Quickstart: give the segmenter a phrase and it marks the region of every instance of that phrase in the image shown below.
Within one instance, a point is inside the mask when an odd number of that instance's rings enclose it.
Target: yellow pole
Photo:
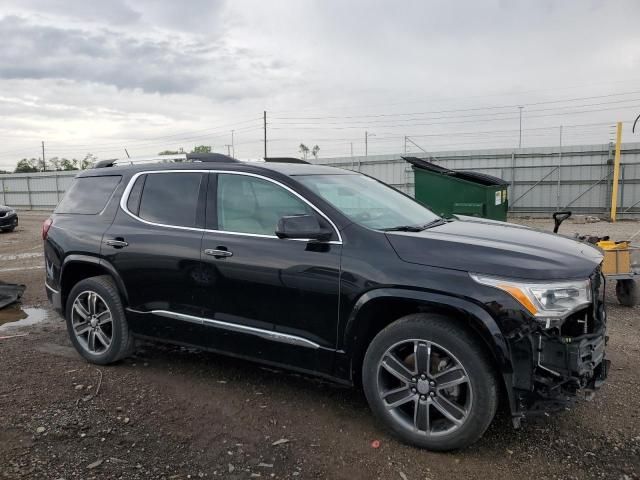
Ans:
[[[610,216],[612,222],[616,222],[616,217],[618,198],[618,190],[619,176],[621,153],[622,124],[623,122],[617,122],[616,141],[616,145],[614,161],[614,165],[612,189],[611,210]]]

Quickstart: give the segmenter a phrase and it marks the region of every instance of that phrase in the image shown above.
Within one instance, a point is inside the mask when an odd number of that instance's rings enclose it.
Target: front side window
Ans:
[[[419,203],[390,187],[367,176],[356,174],[332,174],[328,175],[303,175],[294,177],[355,222],[373,229],[394,229],[405,226],[415,226],[426,225],[441,218]]]
[[[190,227],[196,227],[196,221],[201,182],[204,174],[198,173],[171,173],[160,173],[146,174],[140,198],[138,216],[145,220],[166,225]]]
[[[113,175],[109,176],[81,177],[76,178],[71,186],[66,193],[63,199],[55,210],[55,213],[68,214],[77,214],[94,215],[100,213],[105,207],[108,201],[121,179],[120,175]]]
[[[277,227],[278,220],[283,216],[307,214],[315,214],[311,207],[290,192],[278,185],[266,180],[246,175],[228,174],[218,174],[217,199],[217,208],[218,230],[233,232],[266,235],[274,235]]]

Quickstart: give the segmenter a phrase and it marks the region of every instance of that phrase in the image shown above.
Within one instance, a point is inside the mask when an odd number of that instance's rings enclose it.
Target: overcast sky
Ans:
[[[40,141],[45,140],[46,156],[82,158],[88,151],[106,159],[121,156],[125,146],[133,156],[203,144],[225,153],[234,129],[235,153],[240,158],[262,157],[262,111],[268,111],[269,155],[298,155],[298,144],[319,145],[321,157],[364,153],[364,134],[370,131],[369,154],[401,152],[405,135],[429,151],[478,147],[518,147],[518,105],[523,107],[523,147],[558,144],[559,126],[563,124],[563,144],[608,142],[615,120],[630,122],[640,113],[640,5],[639,1],[481,1],[474,0],[440,1],[278,1],[0,0],[0,168],[12,169],[19,158],[40,156]],[[640,133],[633,138],[629,126],[624,139],[640,141]]]

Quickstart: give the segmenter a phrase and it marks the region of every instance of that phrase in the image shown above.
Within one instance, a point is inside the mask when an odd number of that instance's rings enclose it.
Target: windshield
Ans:
[[[296,179],[339,210],[353,221],[369,228],[383,230],[409,226],[418,226],[425,225],[440,219],[437,215],[419,203],[388,186],[367,176],[355,174],[336,174],[334,175],[308,175],[296,176]]]

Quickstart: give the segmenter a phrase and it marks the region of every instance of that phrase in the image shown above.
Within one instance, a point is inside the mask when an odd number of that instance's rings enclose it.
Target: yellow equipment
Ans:
[[[602,271],[605,275],[626,274],[631,273],[631,265],[630,242],[626,241],[617,242],[609,240],[603,240],[596,243],[603,250],[604,256],[604,260],[602,266]]]

